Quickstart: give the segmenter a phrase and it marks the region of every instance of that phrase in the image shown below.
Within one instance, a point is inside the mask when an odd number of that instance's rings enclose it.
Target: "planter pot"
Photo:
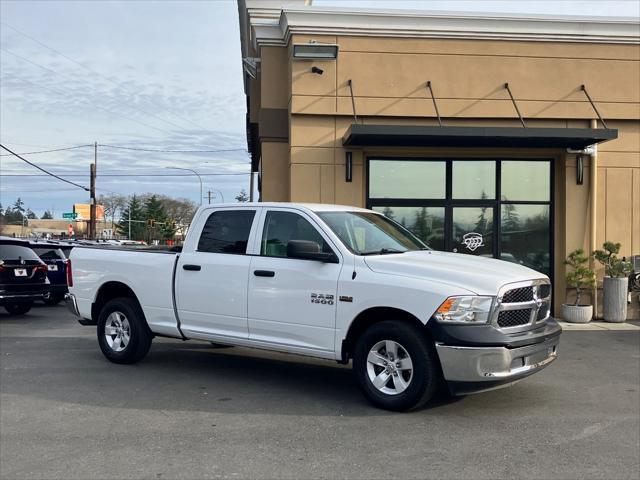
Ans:
[[[562,318],[566,321],[572,323],[586,323],[590,322],[593,316],[593,305],[573,305],[563,304],[561,308]]]
[[[603,319],[607,322],[615,322],[619,323],[626,321],[627,311],[628,278],[619,278],[605,277],[603,281]]]

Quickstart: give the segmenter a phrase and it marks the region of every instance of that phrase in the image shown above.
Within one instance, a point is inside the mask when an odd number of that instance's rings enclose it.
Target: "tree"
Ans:
[[[414,223],[410,230],[415,235],[420,239],[426,242],[432,229],[432,220],[430,216],[426,207],[421,207],[416,214],[416,218]]]
[[[111,222],[113,228],[117,214],[126,206],[127,202],[127,198],[119,194],[113,193],[108,195],[99,195],[97,202],[98,204],[103,205],[104,209],[105,218],[110,218]]]
[[[394,213],[391,207],[387,206],[383,209],[382,213],[388,218],[393,220],[395,219],[394,214]]]
[[[197,207],[192,201],[181,198],[174,198],[162,195],[158,195],[158,199],[162,204],[169,220],[175,224],[175,232],[184,235],[186,232],[186,228],[191,222],[197,208]]]
[[[22,198],[18,197],[15,202],[12,209],[15,212],[20,215],[20,221],[25,212],[24,203],[21,199]]]
[[[41,218],[42,219],[53,219],[53,213],[48,210],[46,210],[43,214]]]
[[[516,210],[516,205],[512,204],[503,204],[502,209],[502,231],[506,233],[517,232],[520,228],[520,224],[518,212]]]
[[[147,237],[149,241],[154,240],[163,240],[172,239],[175,234],[175,227],[169,218],[162,202],[156,195],[151,195],[146,201],[144,206],[147,219],[149,220],[153,220],[154,226],[147,228]]]
[[[574,305],[579,306],[583,289],[594,287],[596,281],[595,272],[588,268],[589,257],[585,253],[583,249],[577,249],[569,254],[564,263],[566,265],[572,269],[566,276],[567,286],[576,290],[576,297]]]
[[[36,219],[38,218],[36,214],[30,209],[28,208],[26,211],[25,215],[27,219]]]
[[[245,189],[242,189],[238,195],[236,196],[235,197],[236,200],[241,203],[244,203],[249,201],[249,197]]]
[[[134,194],[128,201],[125,207],[121,210],[120,221],[116,226],[117,233],[130,239],[143,240],[146,236],[146,214],[140,199]]]

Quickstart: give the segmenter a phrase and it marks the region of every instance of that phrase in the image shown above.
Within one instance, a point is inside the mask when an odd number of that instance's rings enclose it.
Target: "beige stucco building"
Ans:
[[[568,252],[580,247],[590,252],[607,240],[622,242],[622,256],[640,255],[640,25],[630,20],[605,18],[447,14],[317,8],[301,2],[265,2],[238,0],[247,109],[247,136],[262,200],[334,203],[361,206],[383,211],[416,232],[434,248],[518,261],[549,274],[555,283],[556,310],[565,297],[563,261]],[[637,306],[629,311],[631,318],[639,316]]]

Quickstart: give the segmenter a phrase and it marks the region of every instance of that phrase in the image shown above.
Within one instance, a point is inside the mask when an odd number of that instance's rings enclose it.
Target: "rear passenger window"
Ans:
[[[212,213],[208,218],[205,224],[199,241],[197,250],[201,252],[237,254],[245,254],[247,247],[250,232],[255,214],[255,210],[220,210]]]

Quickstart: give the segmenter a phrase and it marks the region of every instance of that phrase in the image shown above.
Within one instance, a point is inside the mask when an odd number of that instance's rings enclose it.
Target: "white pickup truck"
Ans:
[[[505,386],[538,371],[556,359],[561,327],[550,317],[551,285],[547,276],[517,264],[486,258],[431,250],[405,228],[377,212],[352,207],[328,205],[259,203],[203,207],[197,212],[181,252],[168,252],[82,247],[72,250],[67,303],[82,324],[97,325],[98,342],[104,355],[114,363],[134,363],[146,356],[154,336],[204,340],[219,344],[257,348],[324,358],[347,364],[351,359],[360,388],[372,403],[385,409],[404,410],[420,407],[431,398],[438,387],[445,382],[452,394],[464,394]]]

